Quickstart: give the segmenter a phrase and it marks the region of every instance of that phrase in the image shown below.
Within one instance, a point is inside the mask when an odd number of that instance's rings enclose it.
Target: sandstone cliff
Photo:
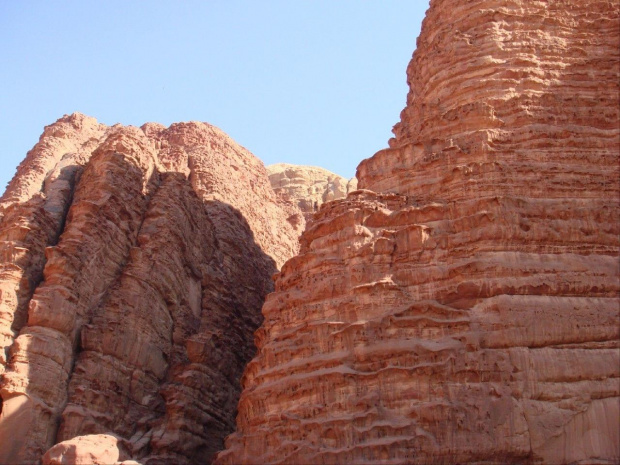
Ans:
[[[317,212],[323,203],[343,198],[349,193],[357,189],[357,177],[348,180],[325,169],[311,166],[304,166],[281,163],[266,166],[271,184],[276,194],[285,199],[289,199],[301,209],[307,222]]]
[[[620,459],[620,413],[619,152],[619,3],[614,1],[432,0],[408,73],[410,92],[389,148],[362,162],[357,170],[361,190],[323,207],[301,239],[301,253],[284,265],[262,311],[266,320],[256,334],[257,354],[245,371],[236,430],[215,463],[411,463],[422,464],[487,463],[618,463]]]
[[[49,126],[21,166],[0,202],[0,303],[1,367],[0,463],[37,463],[48,448],[60,440],[75,441],[67,450],[105,442],[105,438],[120,438],[126,453],[147,463],[195,463],[208,461],[233,429],[241,372],[255,351],[251,336],[261,321],[260,310],[266,294],[273,289],[272,273],[298,250],[296,225],[303,214],[292,205],[283,205],[274,193],[262,163],[219,130],[204,123],[181,123],[166,127],[148,123],[141,128],[101,125],[91,118],[75,113]],[[91,450],[81,456],[92,457]]]

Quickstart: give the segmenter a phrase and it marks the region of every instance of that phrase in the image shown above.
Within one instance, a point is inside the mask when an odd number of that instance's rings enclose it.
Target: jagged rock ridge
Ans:
[[[0,202],[0,243],[3,251],[0,267],[0,333],[2,337],[0,440],[0,463],[38,463],[45,451],[56,442],[76,438],[74,444],[98,444],[106,438],[118,438],[128,455],[145,463],[194,463],[207,461],[222,445],[223,436],[233,429],[241,373],[254,351],[251,335],[261,321],[260,309],[267,293],[274,289],[271,277],[279,265],[298,250],[298,232],[290,218],[303,215],[293,204],[282,204],[273,191],[262,163],[216,128],[203,123],[178,123],[167,128],[149,123],[140,128],[102,125],[80,114],[72,114],[47,127],[40,140],[25,159]],[[84,435],[107,433],[101,440]]]
[[[215,463],[405,463],[428,464],[479,463],[617,463],[620,459],[620,385],[619,158],[619,3],[610,1],[432,0],[407,74],[411,92],[390,146],[358,166],[359,191],[322,208],[301,238],[301,253],[284,265],[262,311],[266,319],[256,334],[258,353],[245,371],[236,430]]]
[[[346,179],[321,167],[295,165],[284,163],[278,163],[267,166],[267,170],[271,184],[276,194],[296,204],[302,211],[306,220],[308,222],[324,203],[344,198],[348,193],[357,190],[357,178]]]

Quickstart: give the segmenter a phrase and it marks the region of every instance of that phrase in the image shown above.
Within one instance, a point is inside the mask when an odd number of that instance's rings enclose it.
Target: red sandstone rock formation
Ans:
[[[261,162],[214,127],[201,123],[180,123],[167,128],[150,123],[140,128],[115,126],[108,128],[76,113],[49,126],[21,166],[0,202],[2,258],[0,266],[0,333],[3,344],[0,427],[0,463],[36,463],[55,442],[66,440],[45,458],[54,464],[79,445],[79,457],[96,457],[98,452],[87,448],[111,433],[123,440],[129,455],[146,463],[204,463],[221,447],[224,436],[233,430],[241,372],[255,351],[251,335],[261,321],[260,309],[267,293],[274,289],[271,277],[278,265],[298,251],[297,232],[287,219],[302,212],[279,203]]]
[[[284,163],[278,163],[267,166],[267,170],[271,184],[276,194],[284,198],[289,199],[301,209],[307,222],[324,203],[343,198],[350,192],[357,189],[357,178],[349,180],[320,167],[295,165]]]
[[[302,238],[302,252],[284,265],[262,311],[266,319],[256,334],[258,353],[245,371],[236,430],[215,463],[405,463],[428,464],[481,463],[619,463],[620,457],[619,195],[619,3],[613,1],[433,0],[408,71],[409,97],[389,148],[362,162],[357,172],[361,190],[322,208]]]
[[[19,167],[17,173],[0,199],[0,285],[0,374],[4,372],[9,348],[19,330],[26,323],[28,302],[41,279],[45,260],[44,251],[47,246],[56,242],[62,230],[65,216],[70,204],[76,178],[106,128],[90,118],[78,114],[47,127],[39,142]]]

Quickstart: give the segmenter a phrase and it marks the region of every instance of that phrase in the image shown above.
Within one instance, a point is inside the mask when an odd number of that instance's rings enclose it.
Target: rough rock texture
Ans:
[[[112,435],[105,435],[91,435],[81,436],[57,444],[44,454],[42,461],[43,465],[109,465],[119,463],[129,463],[125,460],[128,456],[127,448],[119,438]]]
[[[47,246],[55,244],[62,230],[66,214],[69,207],[76,179],[99,139],[107,129],[95,120],[81,115],[73,115],[47,127],[39,142],[18,168],[17,173],[0,199],[0,374],[4,372],[9,349],[15,337],[27,319],[27,304],[41,279],[45,260],[44,251]]]
[[[267,170],[271,184],[276,194],[285,199],[289,199],[299,207],[304,214],[306,221],[310,219],[323,203],[343,198],[349,193],[357,189],[357,177],[349,180],[320,167],[294,165],[283,163],[279,163],[267,166]]]
[[[146,463],[207,462],[233,428],[241,373],[254,351],[251,335],[261,321],[260,309],[267,293],[273,289],[272,273],[298,249],[297,232],[287,219],[302,212],[280,202],[272,190],[263,164],[219,130],[204,123],[178,123],[167,128],[151,123],[140,128],[116,126],[108,128],[76,113],[49,126],[21,166],[0,202],[2,247],[0,332],[7,357],[2,358],[0,433],[0,463],[36,463],[55,442],[75,439],[88,454],[80,436],[112,433],[127,442],[129,455]]]
[[[411,92],[389,148],[362,162],[357,170],[361,190],[323,207],[301,239],[301,253],[284,265],[263,309],[265,321],[256,334],[258,353],[245,371],[236,430],[215,463],[414,463],[418,464],[491,463],[618,463],[620,459],[620,419],[619,122],[619,3],[614,1],[433,0],[407,74]]]

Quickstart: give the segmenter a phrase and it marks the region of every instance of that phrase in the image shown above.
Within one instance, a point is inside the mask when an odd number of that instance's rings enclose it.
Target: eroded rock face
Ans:
[[[18,168],[17,173],[0,200],[0,374],[4,372],[10,347],[15,337],[27,321],[27,307],[34,290],[41,280],[45,258],[45,248],[56,243],[63,227],[65,217],[71,201],[76,180],[106,128],[94,120],[83,115],[75,114],[60,120],[53,125],[46,127],[41,139]]]
[[[93,435],[79,436],[70,440],[64,441],[57,444],[43,455],[42,465],[110,465],[120,463],[128,464],[124,459],[128,457],[127,447],[125,447],[122,440],[115,436],[111,435],[102,434],[100,435]]]
[[[344,198],[348,193],[357,189],[357,178],[348,180],[327,170],[318,167],[295,165],[283,163],[279,163],[267,166],[267,170],[271,184],[276,194],[285,199],[289,199],[301,209],[307,222],[318,211],[323,203]]]
[[[79,436],[80,457],[88,457],[90,440],[110,433],[124,441],[128,455],[145,463],[204,463],[221,447],[224,436],[233,429],[241,372],[255,351],[251,336],[261,321],[260,309],[267,293],[273,289],[272,273],[298,249],[297,232],[288,220],[295,207],[282,204],[274,194],[262,163],[216,128],[203,123],[179,123],[167,128],[151,123],[140,128],[116,126],[108,128],[80,114],[65,117],[49,127],[21,166],[0,203],[3,258],[0,279],[1,302],[0,329],[7,358],[2,358],[0,433],[0,463],[38,463],[46,450],[59,441],[70,441],[47,457],[51,460],[64,460]]]
[[[617,463],[620,459],[620,384],[619,159],[619,4],[611,1],[433,0],[407,74],[411,92],[389,148],[362,162],[357,170],[361,190],[322,208],[302,237],[301,253],[285,264],[264,307],[265,322],[256,334],[258,353],[245,371],[236,432],[226,440],[226,450],[218,455],[215,463],[446,463]]]

